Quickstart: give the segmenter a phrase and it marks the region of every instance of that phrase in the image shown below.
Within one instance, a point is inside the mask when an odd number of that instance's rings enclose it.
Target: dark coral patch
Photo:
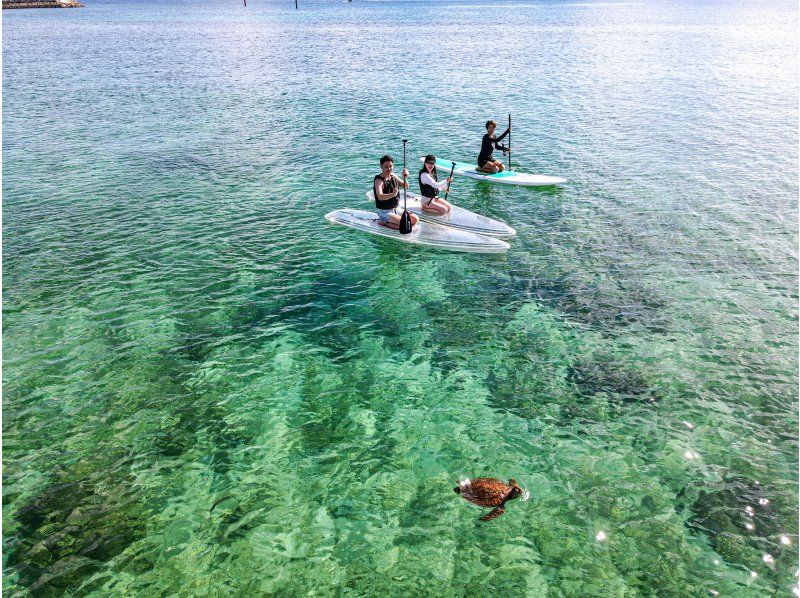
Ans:
[[[717,487],[696,486],[690,485],[679,492],[676,498],[679,505],[683,504],[688,511],[687,527],[694,533],[706,536],[714,549],[728,561],[750,566],[753,558],[759,557],[766,547],[761,545],[763,538],[776,537],[783,531],[782,517],[768,500],[766,490],[756,481],[740,476],[729,476]],[[746,528],[748,524],[753,526],[752,532]]]
[[[593,355],[589,358],[579,358],[569,367],[568,380],[576,386],[580,395],[586,397],[592,397],[602,394],[613,400],[617,400],[625,403],[632,402],[644,402],[655,403],[661,399],[661,393],[641,370],[623,361],[612,356]]]
[[[100,493],[87,481],[56,482],[46,487],[14,514],[19,526],[11,535],[6,537],[7,567],[15,571],[21,585],[36,591],[38,595],[61,595],[76,588],[88,577],[100,569],[102,564],[116,557],[128,546],[144,537],[145,533],[138,507],[123,496],[113,496]]]

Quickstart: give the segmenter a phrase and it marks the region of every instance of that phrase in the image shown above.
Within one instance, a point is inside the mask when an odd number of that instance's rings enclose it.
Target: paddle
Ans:
[[[406,148],[407,140],[403,139],[403,164],[404,174],[403,178],[404,186],[403,194],[404,200],[404,208],[399,225],[399,232],[402,234],[408,234],[412,232],[412,225],[410,215],[406,208],[407,199],[406,194],[406,178],[405,174],[406,164]]]
[[[444,199],[447,200],[447,196],[448,196],[453,175],[456,162],[452,162],[452,166],[451,171],[449,177],[451,179],[448,183]]]
[[[509,130],[508,137],[508,170],[510,171],[512,170],[511,165],[511,115],[509,112],[508,119],[508,126]]]

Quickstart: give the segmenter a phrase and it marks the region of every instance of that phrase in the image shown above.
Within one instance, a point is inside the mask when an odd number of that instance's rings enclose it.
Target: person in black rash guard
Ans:
[[[439,191],[448,187],[448,183],[452,182],[452,177],[448,177],[443,181],[439,182],[436,167],[436,160],[435,156],[429,154],[425,158],[423,166],[419,173],[418,178],[421,193],[423,197],[421,207],[423,211],[439,215],[445,214],[452,208],[451,204],[439,196]]]
[[[408,171],[403,169],[403,180],[393,173],[393,158],[386,154],[380,159],[381,173],[374,177],[373,186],[373,192],[378,215],[378,223],[389,228],[398,230],[402,212],[399,208],[400,187],[407,189],[409,185],[407,181]],[[412,226],[416,225],[420,219],[414,214],[410,213]]]
[[[510,152],[510,149],[498,143],[507,136],[511,130],[510,126],[501,136],[496,138],[494,134],[497,124],[494,120],[489,120],[486,124],[487,133],[483,137],[481,150],[478,159],[478,170],[491,174],[501,172],[505,169],[503,163],[493,158],[493,149],[499,149],[504,152]]]

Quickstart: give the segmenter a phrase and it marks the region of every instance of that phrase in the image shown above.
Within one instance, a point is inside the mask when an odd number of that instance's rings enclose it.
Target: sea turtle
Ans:
[[[507,501],[517,498],[524,492],[513,478],[506,484],[500,480],[493,478],[477,478],[477,479],[461,481],[453,490],[470,502],[485,507],[495,507],[492,511],[480,518],[481,521],[489,521],[501,515],[505,512],[504,506]]]

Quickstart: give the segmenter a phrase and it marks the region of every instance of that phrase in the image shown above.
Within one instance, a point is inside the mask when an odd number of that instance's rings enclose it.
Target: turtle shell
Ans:
[[[459,494],[467,500],[475,504],[486,507],[496,507],[501,505],[511,490],[511,486],[495,478],[476,478],[460,486],[460,490]]]

